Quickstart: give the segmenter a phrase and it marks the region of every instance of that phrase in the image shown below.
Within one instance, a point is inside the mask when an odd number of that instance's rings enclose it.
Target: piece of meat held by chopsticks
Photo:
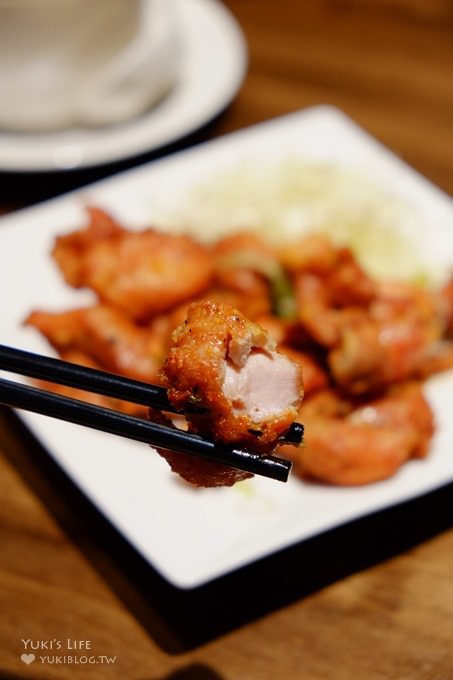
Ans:
[[[190,305],[186,320],[173,332],[173,344],[161,372],[162,383],[167,387],[169,400],[177,410],[185,413],[191,431],[225,446],[237,446],[261,454],[271,453],[284,438],[297,416],[303,397],[303,382],[300,366],[278,351],[275,343],[261,326],[251,322],[236,309],[228,305],[205,301]],[[160,450],[174,471],[196,486],[229,486],[252,475],[213,462]]]

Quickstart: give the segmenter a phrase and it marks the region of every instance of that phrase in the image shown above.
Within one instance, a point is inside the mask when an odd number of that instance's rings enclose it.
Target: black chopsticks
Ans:
[[[11,372],[72,387],[78,388],[130,402],[154,407],[159,410],[175,411],[168,400],[165,388],[112,374],[53,358],[2,345],[0,345],[0,368]]]
[[[291,468],[291,461],[269,455],[262,455],[243,450],[220,446],[197,435],[103,407],[98,406],[9,380],[0,377],[0,403],[12,407],[22,409],[171,450],[204,458],[255,474],[286,482]],[[83,389],[88,391],[163,410],[174,411],[169,402],[165,388],[140,382],[56,359],[0,345],[0,369],[11,372]],[[301,441],[303,428],[296,423],[285,439],[293,443]]]

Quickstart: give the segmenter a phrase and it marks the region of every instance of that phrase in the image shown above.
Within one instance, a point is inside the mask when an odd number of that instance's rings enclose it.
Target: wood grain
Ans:
[[[364,529],[339,540],[336,571],[325,564],[314,565],[328,576],[301,588],[304,594],[189,651],[173,654],[159,645],[139,611],[140,598],[117,584],[128,579],[119,568],[120,555],[106,549],[74,506],[55,490],[32,455],[32,447],[20,437],[2,410],[0,424],[0,678],[99,679],[162,680],[270,680],[280,679],[339,680],[448,680],[453,677],[453,649],[451,627],[453,616],[453,544],[451,487],[435,500],[424,499],[400,515],[375,522],[369,535]],[[453,6],[450,0],[260,0],[229,0],[225,2],[242,25],[249,47],[249,68],[244,84],[233,103],[204,135],[212,138],[306,106],[326,103],[336,105],[445,191],[453,194],[452,88]],[[85,655],[94,655],[98,663],[24,663],[21,654],[81,656],[84,649],[68,650],[68,640],[90,646]],[[348,559],[363,540],[371,559],[349,564]],[[53,641],[63,641],[65,648],[32,650],[23,640],[50,646]],[[251,591],[236,591],[234,607],[247,603]],[[0,210],[27,203],[25,193],[22,200],[5,198]],[[301,586],[310,566],[300,561]],[[392,551],[372,549],[392,543]]]

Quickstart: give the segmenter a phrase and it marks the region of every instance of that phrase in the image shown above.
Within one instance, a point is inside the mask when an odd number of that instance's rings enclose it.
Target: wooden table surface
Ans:
[[[452,487],[376,518],[294,555],[292,579],[299,575],[301,588],[288,588],[279,602],[266,568],[233,583],[229,589],[199,593],[202,613],[204,598],[219,598],[210,601],[213,629],[218,622],[215,612],[245,610],[239,625],[178,654],[164,645],[141,610],[140,589],[135,581],[133,558],[128,564],[114,539],[104,540],[69,494],[56,493],[33,444],[17,432],[7,412],[0,412],[0,678],[120,678],[130,680],[334,680],[450,680],[453,676],[453,574]],[[301,108],[322,103],[336,105],[445,191],[453,193],[453,61],[453,5],[451,0],[230,0],[226,2],[243,27],[249,46],[249,69],[241,91],[219,120],[203,134],[207,139]],[[0,202],[4,211],[31,201],[17,178],[4,178]],[[21,654],[65,657],[64,662],[23,662]],[[248,607],[251,600],[263,598],[263,609],[256,618]],[[275,579],[284,582],[283,565],[275,563]],[[169,595],[168,607],[179,606]]]

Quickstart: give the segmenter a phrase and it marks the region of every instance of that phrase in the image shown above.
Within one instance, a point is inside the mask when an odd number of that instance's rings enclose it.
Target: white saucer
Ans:
[[[0,170],[18,172],[72,170],[114,162],[155,150],[175,141],[196,130],[222,110],[235,95],[244,77],[247,63],[247,48],[241,29],[232,15],[218,0],[177,0],[176,9],[180,26],[183,54],[180,80],[168,97],[146,114],[122,125],[98,129],[74,129],[50,133],[30,134],[0,133]]]

